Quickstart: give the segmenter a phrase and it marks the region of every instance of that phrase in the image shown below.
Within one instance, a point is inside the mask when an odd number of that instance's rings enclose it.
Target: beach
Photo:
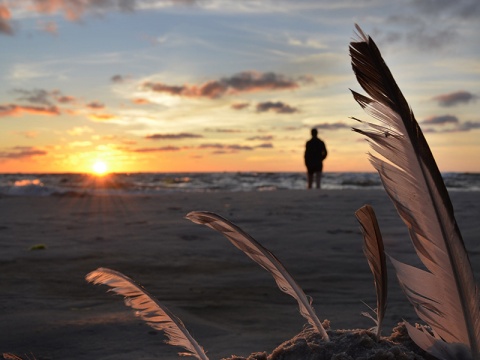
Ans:
[[[299,313],[296,301],[278,289],[271,275],[238,250],[221,234],[185,219],[189,211],[204,210],[215,212],[235,223],[278,257],[307,295],[313,297],[313,305],[320,320],[328,319],[332,329],[370,328],[375,324],[360,313],[376,306],[374,281],[362,250],[362,234],[354,212],[366,203],[375,208],[387,253],[399,260],[418,265],[406,228],[383,190],[283,190],[275,191],[165,193],[152,196],[81,196],[77,194],[50,196],[0,196],[0,264],[1,294],[0,351],[33,356],[37,359],[177,359],[183,349],[163,344],[163,334],[149,327],[104,286],[91,285],[85,281],[85,274],[100,267],[117,270],[137,281],[182,320],[189,331],[212,359],[263,351],[270,352],[277,346],[296,335],[305,327],[306,321]],[[459,192],[450,193],[456,217],[478,281],[480,277],[480,244],[477,240],[480,232],[480,192]],[[387,336],[402,319],[414,322],[419,320],[402,292],[389,262],[389,296],[383,334]]]

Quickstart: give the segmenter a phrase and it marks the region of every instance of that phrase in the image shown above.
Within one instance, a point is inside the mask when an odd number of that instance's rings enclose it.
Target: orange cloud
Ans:
[[[132,103],[141,105],[145,104],[149,104],[151,102],[147,99],[143,98],[135,98],[131,100],[132,102]]]
[[[242,110],[248,107],[249,105],[249,103],[248,103],[244,102],[246,103],[235,103],[231,105],[231,108],[235,110]]]
[[[0,33],[4,33],[9,35],[13,35],[13,29],[10,24],[9,20],[11,19],[11,14],[9,10],[6,5],[2,4],[0,4]]]
[[[6,105],[0,105],[0,117],[18,116],[24,113],[36,115],[60,115],[60,110],[55,106],[27,106],[12,104]]]
[[[112,114],[104,113],[92,113],[88,115],[88,118],[92,120],[93,121],[101,122],[106,121],[108,121],[116,118],[116,116]]]

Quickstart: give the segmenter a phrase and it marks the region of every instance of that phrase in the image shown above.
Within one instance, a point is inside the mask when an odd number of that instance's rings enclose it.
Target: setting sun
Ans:
[[[96,160],[92,167],[93,174],[100,176],[105,175],[108,169],[106,163],[100,160]]]

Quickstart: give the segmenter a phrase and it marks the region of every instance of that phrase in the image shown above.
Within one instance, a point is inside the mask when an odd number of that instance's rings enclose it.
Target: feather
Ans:
[[[86,280],[95,284],[103,284],[111,287],[110,291],[125,297],[125,304],[138,311],[135,313],[142,318],[148,325],[157,330],[164,332],[168,338],[167,343],[174,346],[179,346],[186,349],[187,353],[180,353],[178,355],[193,356],[201,360],[209,360],[204,351],[198,344],[185,327],[182,321],[161,304],[142,287],[134,282],[133,280],[119,272],[106,268],[100,268],[87,274]]]
[[[370,268],[373,274],[377,297],[377,308],[375,312],[377,316],[376,323],[376,335],[378,339],[381,335],[381,328],[387,305],[388,281],[386,265],[386,258],[384,250],[383,240],[380,231],[375,213],[373,209],[370,205],[365,205],[354,213],[362,227],[364,241],[363,246],[363,251],[367,259]]]
[[[195,211],[186,215],[186,218],[197,224],[202,224],[220,232],[236,247],[244,252],[250,258],[272,274],[280,290],[292,296],[298,303],[301,315],[307,319],[309,323],[314,327],[325,341],[329,341],[328,335],[322,325],[308,299],[301,288],[295,281],[280,261],[276,258],[274,254],[264,247],[249,235],[238,227],[222,217],[214,213]]]
[[[365,35],[357,25],[360,40],[350,43],[350,53],[354,72],[359,83],[371,98],[352,92],[355,99],[365,111],[380,121],[381,125],[376,125],[370,130],[353,129],[357,132],[366,136],[372,147],[384,159],[370,155],[370,161],[379,173],[385,189],[395,206],[400,216],[407,226],[416,252],[428,271],[422,270],[397,262],[395,267],[402,286],[420,318],[425,321],[442,340],[448,343],[458,343],[466,345],[470,350],[473,359],[480,359],[479,351],[480,335],[480,310],[479,291],[461,235],[455,219],[452,205],[440,173],[424,136],[408,104],[396,83],[373,40]],[[419,340],[411,334],[413,341]]]

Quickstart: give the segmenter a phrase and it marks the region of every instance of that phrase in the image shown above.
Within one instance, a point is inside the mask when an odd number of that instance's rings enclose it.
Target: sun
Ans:
[[[105,162],[101,160],[98,160],[93,163],[92,170],[93,173],[98,176],[102,176],[106,174],[108,170],[108,168]]]

